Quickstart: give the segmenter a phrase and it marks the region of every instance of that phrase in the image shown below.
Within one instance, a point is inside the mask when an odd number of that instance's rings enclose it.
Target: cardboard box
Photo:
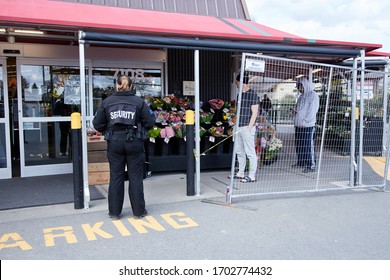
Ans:
[[[95,141],[93,142],[88,142],[87,145],[87,150],[90,151],[97,151],[102,150],[106,151],[107,149],[107,142],[105,141]]]
[[[88,151],[88,163],[95,163],[104,162],[108,162],[107,153],[106,149],[101,151]]]
[[[108,171],[104,171],[106,172],[88,172],[88,177],[89,185],[102,185],[109,184],[110,178],[110,172]]]
[[[105,172],[109,171],[109,163],[107,162],[101,162],[99,163],[88,163],[88,172]]]
[[[95,136],[87,136],[87,143],[92,142],[106,141],[104,139],[104,136],[99,136],[93,135]]]

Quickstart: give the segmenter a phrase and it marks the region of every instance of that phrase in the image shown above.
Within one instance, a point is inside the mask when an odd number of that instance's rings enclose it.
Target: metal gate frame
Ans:
[[[300,181],[305,185],[299,189],[289,188],[283,185],[283,188],[266,188],[271,184],[281,183],[281,179],[269,180],[267,187],[264,178],[257,174],[257,181],[252,183],[243,183],[234,177],[237,171],[237,149],[235,140],[232,159],[230,184],[226,190],[226,203],[231,204],[233,199],[235,199],[246,196],[257,196],[267,194],[278,194],[308,192],[328,191],[361,188],[367,188],[376,187],[384,191],[386,190],[387,180],[384,174],[388,174],[389,166],[389,144],[390,146],[389,133],[387,130],[388,118],[387,101],[389,74],[388,66],[385,71],[373,71],[365,69],[365,53],[361,50],[361,55],[353,59],[353,66],[350,67],[296,60],[290,59],[245,53],[242,54],[241,67],[241,81],[238,95],[237,104],[236,123],[239,123],[240,117],[242,94],[242,77],[247,73],[253,76],[263,75],[263,83],[265,80],[268,66],[267,62],[276,62],[281,64],[272,66],[279,71],[289,68],[290,64],[299,66],[305,70],[310,82],[313,82],[315,70],[325,68],[328,75],[326,90],[326,98],[324,120],[322,125],[321,142],[320,150],[315,178],[311,177],[309,182],[306,177]],[[336,75],[348,75],[348,79],[342,78],[348,82],[343,85],[342,95],[345,91],[349,92],[351,108],[349,113],[352,121],[353,116],[359,115],[358,122],[350,121],[350,144],[348,148],[348,154],[347,179],[340,182],[331,182],[337,186],[321,186],[321,171],[327,169],[323,162],[327,162],[324,156],[325,130],[326,132],[329,115],[330,100],[333,77]],[[366,176],[363,170],[363,154],[364,144],[363,140],[364,132],[364,102],[356,102],[360,99],[364,101],[365,87],[365,76],[375,75],[383,80],[383,118],[381,155],[385,157],[385,166],[380,181],[370,182],[366,182]],[[358,90],[358,79],[360,83],[360,90]],[[249,65],[251,61],[253,65],[252,69]],[[361,64],[358,69],[358,63],[359,59]],[[358,110],[357,103],[361,104]],[[274,173],[278,176],[283,174]],[[361,91],[358,97],[358,91]]]

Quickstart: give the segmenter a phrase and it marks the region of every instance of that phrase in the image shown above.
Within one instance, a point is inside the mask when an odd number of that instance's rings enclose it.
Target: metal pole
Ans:
[[[358,116],[356,114],[356,96],[357,74],[357,65],[358,61],[357,57],[356,57],[353,62],[353,74],[352,78],[351,99],[351,130],[350,163],[350,186],[355,186],[357,182],[357,173],[356,152],[356,121],[358,120]]]
[[[383,130],[382,149],[382,156],[386,155],[385,154],[386,148],[385,144],[387,139],[386,135],[385,131],[386,132],[388,128],[387,123],[387,115],[388,109],[387,111],[388,101],[388,85],[389,81],[388,77],[389,69],[389,64],[388,64],[384,67],[385,75],[384,73],[383,84],[383,99],[384,97],[383,106]]]
[[[241,63],[240,80],[239,93],[237,97],[236,95],[236,119],[233,131],[233,152],[231,164],[231,174],[230,185],[227,186],[226,193],[226,204],[231,204],[232,202],[232,195],[234,183],[235,164],[236,158],[236,147],[234,139],[237,132],[239,128],[238,126],[240,118],[241,101],[242,91],[243,81],[245,70],[244,72],[246,58],[247,54],[243,52]],[[236,77],[234,77],[234,81],[236,81]]]
[[[362,186],[362,180],[363,154],[363,137],[364,107],[364,83],[365,83],[364,79],[365,71],[364,73],[365,65],[365,51],[361,49],[361,69],[360,90],[360,119],[359,140],[359,151],[358,172],[358,184]]]
[[[386,155],[385,167],[383,181],[383,191],[386,191],[388,182],[387,178],[388,176],[390,160],[389,161],[390,153],[390,128],[389,130],[390,116],[388,121],[386,118],[387,118],[387,110],[385,110],[384,113],[384,128],[387,128],[384,131],[385,136],[383,144],[385,145],[384,148],[386,152],[385,157]],[[387,64],[385,68],[384,87],[384,96],[387,96],[388,92],[388,83],[389,77],[390,61],[388,60],[387,59]],[[385,108],[388,106],[384,107]]]
[[[186,110],[186,138],[187,172],[187,196],[194,196],[195,194],[195,184],[194,178],[195,180],[194,173],[195,166],[194,145],[195,141],[194,140],[194,111],[190,110]]]
[[[333,67],[330,69],[328,81],[327,95],[325,109],[324,121],[322,129],[321,144],[319,157],[318,162],[318,166],[316,182],[316,190],[318,189],[319,185],[319,181],[321,166],[323,151],[325,139],[326,127],[327,120],[329,107],[329,102],[331,91],[330,92],[332,79],[333,71]]]
[[[389,162],[390,152],[390,134],[388,130],[386,134],[387,137],[386,142],[386,147],[385,145],[386,150],[385,159],[385,164],[383,180],[383,187],[382,191],[386,191],[388,182],[388,176],[389,168],[390,160]]]
[[[194,53],[194,71],[195,93],[195,136],[196,142],[195,140],[196,154],[196,184],[195,182],[196,193],[199,197],[200,193],[200,89],[199,62],[199,50],[195,50]]]
[[[79,30],[79,49],[80,71],[80,85],[81,93],[80,100],[81,98],[80,105],[81,109],[82,125],[82,135],[81,139],[82,145],[83,167],[83,177],[84,187],[83,185],[84,193],[84,208],[87,209],[89,208],[90,194],[89,190],[88,175],[88,168],[87,145],[87,140],[85,136],[87,135],[86,126],[86,94],[85,85],[86,81],[85,68],[85,60],[84,41],[82,40],[83,32]]]
[[[74,209],[82,209],[84,200],[83,193],[83,182],[82,165],[81,142],[81,120],[80,113],[75,112],[71,114],[71,126],[72,148],[73,174],[74,199]]]

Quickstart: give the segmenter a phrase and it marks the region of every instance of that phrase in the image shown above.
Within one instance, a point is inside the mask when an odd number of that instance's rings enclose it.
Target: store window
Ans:
[[[21,71],[22,75],[21,78],[22,87],[23,117],[38,117],[61,116],[70,116],[71,112],[80,112],[80,103],[81,99],[80,88],[80,81],[79,68],[73,67],[50,66],[32,65],[21,65]],[[55,109],[60,101],[67,106],[67,110],[60,111]]]
[[[148,96],[162,96],[162,84],[161,69],[140,69],[136,68],[132,69],[104,68],[93,68],[92,71],[93,95],[93,109],[94,113],[101,104],[102,100],[114,92],[117,77],[121,75],[128,75],[132,79],[136,95],[143,97]]]

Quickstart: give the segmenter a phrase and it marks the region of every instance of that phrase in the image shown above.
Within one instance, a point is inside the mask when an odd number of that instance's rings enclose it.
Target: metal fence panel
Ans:
[[[386,117],[385,109],[387,106],[384,92],[385,90],[385,72],[371,71],[366,70],[358,76],[357,87],[357,93],[358,105],[361,111],[361,116],[363,116],[363,121],[359,123],[358,143],[362,142],[362,147],[360,148],[363,155],[361,174],[359,183],[366,186],[377,186],[383,183],[385,155],[386,135],[385,131]],[[365,82],[361,82],[363,78]],[[360,137],[360,133],[362,133],[362,137]]]
[[[241,110],[243,93],[241,86],[238,98],[238,108],[230,185],[227,191],[227,202],[239,197],[275,193],[298,192],[329,190],[357,187],[378,186],[383,185],[384,170],[376,172],[372,164],[373,159],[380,160],[383,169],[383,156],[385,134],[383,116],[384,100],[383,95],[384,72],[362,71],[356,68],[329,65],[250,54],[243,54],[241,75],[249,76],[249,85],[257,94],[260,101],[265,93],[272,99],[273,109],[267,113],[261,110],[256,122],[255,145],[257,160],[256,181],[248,183],[234,177],[238,173],[237,148],[238,131],[237,124],[241,118],[246,118],[250,112]],[[293,122],[293,111],[299,94],[296,87],[297,80],[303,76],[307,77],[312,83],[319,98],[319,106],[313,140],[315,149],[316,167],[314,172],[304,172],[304,168],[294,166],[297,162],[297,155],[302,153]],[[245,173],[247,176],[250,169],[250,163],[247,158]],[[364,145],[360,149],[360,142]]]

